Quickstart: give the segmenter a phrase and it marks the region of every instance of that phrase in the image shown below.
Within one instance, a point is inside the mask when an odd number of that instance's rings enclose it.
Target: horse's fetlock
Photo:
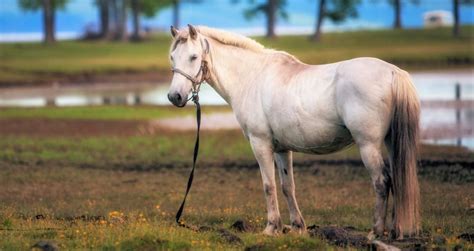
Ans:
[[[384,231],[385,231],[383,222],[377,222],[373,227],[373,231],[376,237],[380,237],[384,235]]]
[[[267,226],[270,226],[276,229],[281,229],[282,227],[282,223],[281,218],[275,218],[277,219],[272,219],[268,221]]]

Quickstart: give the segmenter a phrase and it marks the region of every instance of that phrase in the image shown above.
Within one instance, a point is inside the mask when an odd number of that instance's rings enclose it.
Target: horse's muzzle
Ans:
[[[170,102],[174,105],[178,107],[183,107],[185,106],[187,102],[187,98],[182,96],[180,93],[176,92],[174,93],[168,93],[168,98]]]

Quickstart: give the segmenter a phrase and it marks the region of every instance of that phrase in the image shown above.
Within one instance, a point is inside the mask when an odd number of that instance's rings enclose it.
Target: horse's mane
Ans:
[[[261,44],[252,39],[249,38],[242,35],[237,34],[222,30],[211,28],[204,26],[198,26],[198,31],[202,34],[215,40],[223,44],[233,46],[258,52],[265,50],[265,47]]]
[[[301,63],[297,58],[290,54],[286,52],[282,51],[276,51],[272,49],[266,49],[263,45],[252,39],[242,35],[235,33],[230,32],[223,30],[212,28],[205,26],[196,26],[198,32],[205,36],[214,40],[222,44],[227,45],[233,46],[257,52],[264,52],[275,53],[282,56],[291,61],[295,61]],[[188,29],[182,29],[179,34],[174,40],[170,49],[172,51],[177,45],[181,41],[186,41],[189,33]]]

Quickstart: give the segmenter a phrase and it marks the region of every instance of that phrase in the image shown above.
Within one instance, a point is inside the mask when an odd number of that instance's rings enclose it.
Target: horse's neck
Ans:
[[[243,96],[248,88],[248,86],[254,84],[252,80],[256,79],[256,75],[260,73],[266,59],[267,55],[240,48],[230,46],[220,45],[211,45],[211,55],[212,59],[211,79],[209,83],[231,106],[236,102],[238,98]]]

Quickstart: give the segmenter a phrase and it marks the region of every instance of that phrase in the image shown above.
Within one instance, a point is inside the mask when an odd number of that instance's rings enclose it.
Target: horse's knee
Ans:
[[[287,198],[291,196],[292,196],[292,191],[291,187],[290,187],[287,185],[282,185],[282,191],[283,195]]]
[[[270,197],[275,195],[276,191],[276,186],[272,184],[264,184],[264,192],[266,196],[270,196]]]

